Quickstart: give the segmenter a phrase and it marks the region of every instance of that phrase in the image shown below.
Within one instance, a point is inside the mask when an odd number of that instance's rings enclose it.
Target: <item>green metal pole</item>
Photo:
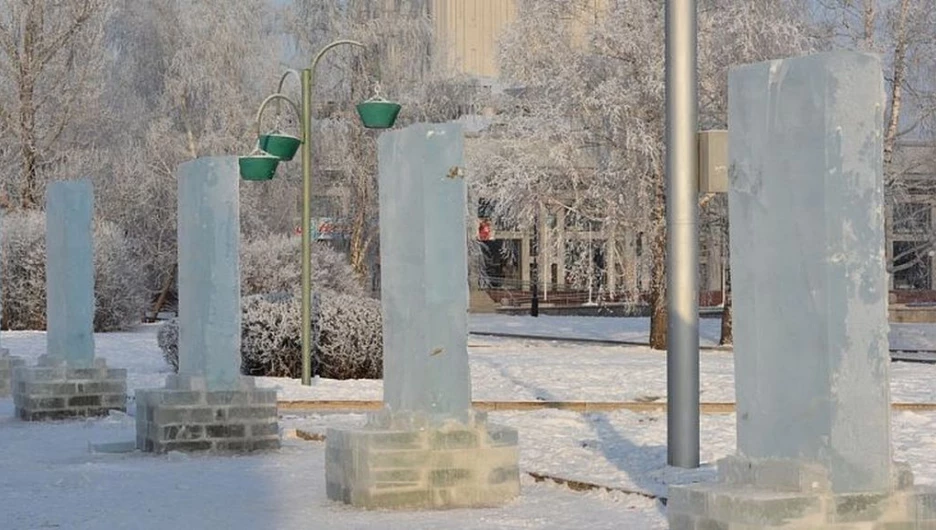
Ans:
[[[302,218],[301,232],[302,258],[301,336],[302,358],[302,385],[311,386],[311,320],[310,316],[311,296],[311,181],[312,166],[311,133],[312,109],[312,88],[313,74],[312,69],[303,69],[301,73],[301,84],[302,98],[301,111],[302,115],[301,120],[302,136],[304,140],[302,147]]]
[[[311,148],[312,94],[314,72],[323,55],[332,48],[341,45],[350,45],[363,48],[364,44],[351,40],[338,40],[324,47],[315,57],[310,68],[301,71],[302,98],[302,132],[303,136],[302,153],[303,198],[301,236],[302,240],[302,286],[301,313],[302,385],[311,386],[311,226],[311,178],[312,168],[311,164],[312,152]],[[287,73],[280,78],[280,90]]]

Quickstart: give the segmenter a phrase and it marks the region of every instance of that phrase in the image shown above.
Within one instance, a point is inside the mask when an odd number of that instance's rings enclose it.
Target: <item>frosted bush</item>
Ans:
[[[45,268],[45,218],[40,212],[17,212],[4,216],[2,223],[2,252],[4,264],[2,271],[2,292],[3,324],[6,329],[45,329],[46,323]]]
[[[3,220],[3,254],[5,266],[2,272],[3,321],[7,329],[46,329],[46,286],[45,263],[46,254],[45,213],[38,211],[18,211],[5,216]],[[96,222],[94,228],[95,309],[94,331],[109,331],[127,328],[139,322],[144,309],[145,293],[124,237],[115,225],[104,222]]]
[[[122,232],[116,225],[105,222],[96,222],[94,236],[95,302],[94,328],[98,331],[108,331],[126,329],[140,322],[146,303],[146,291],[138,269],[135,265],[127,242]]]
[[[178,346],[179,335],[178,337],[179,328],[177,319],[171,319],[163,324],[158,330],[157,335],[157,341],[158,345],[163,352],[163,356],[167,363],[177,372],[179,367]]]
[[[292,291],[299,289],[301,281],[301,237],[294,235],[273,235],[242,242],[240,251],[241,287],[243,296],[259,294]],[[362,295],[363,291],[351,267],[347,263],[344,255],[333,250],[324,244],[314,243],[312,247],[312,283],[319,290],[329,290],[341,293]]]
[[[300,306],[294,302],[291,295],[282,293],[271,295],[252,295],[242,299],[242,370],[245,374],[274,376],[297,377],[301,376],[300,338]]]
[[[324,377],[339,379],[377,379],[382,377],[382,369],[383,363],[381,309],[379,301],[370,298],[339,294],[321,296],[320,313],[318,323],[320,331],[316,351],[320,363],[318,372]]]
[[[382,377],[382,337],[380,307],[379,301],[370,298],[326,291],[321,294],[316,326],[319,330],[319,338],[313,349],[313,371],[322,377],[336,379],[374,379]],[[287,291],[272,294],[247,296],[242,299],[242,372],[249,375],[299,378],[301,374],[300,300]],[[178,365],[178,322],[173,320],[164,324],[159,333],[159,344],[168,363],[176,369]]]

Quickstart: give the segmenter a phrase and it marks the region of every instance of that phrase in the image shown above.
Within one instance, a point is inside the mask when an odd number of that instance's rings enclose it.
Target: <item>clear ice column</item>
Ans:
[[[891,461],[888,337],[883,178],[883,110],[885,98],[880,58],[871,54],[838,51],[732,68],[729,77],[729,202],[732,281],[734,304],[734,348],[738,454],[718,460],[718,483],[669,486],[667,514],[671,530],[712,528],[936,528],[936,490],[915,485],[909,464]]]
[[[468,298],[466,240],[466,185],[462,176],[463,134],[458,124],[419,124],[380,135],[379,143],[379,165],[381,272],[384,343],[384,401],[392,409],[443,415],[464,412],[470,408],[471,400],[467,348],[467,320]]]
[[[50,358],[65,360],[70,368],[87,368],[92,366],[94,358],[93,320],[94,316],[94,276],[92,230],[93,208],[93,190],[90,180],[54,181],[47,187],[46,227],[47,335],[47,353]]]
[[[178,169],[179,322],[179,376],[204,378],[209,390],[238,387],[240,379],[240,349],[241,327],[239,259],[239,185],[237,157],[205,157],[182,164]]]
[[[884,90],[879,58],[866,53],[831,53],[746,66],[732,70],[729,78],[730,212],[731,265],[735,307],[734,324],[739,454],[749,458],[779,458],[818,463],[828,470],[832,491],[880,491],[891,487],[890,473],[887,293],[884,247],[882,137]]]

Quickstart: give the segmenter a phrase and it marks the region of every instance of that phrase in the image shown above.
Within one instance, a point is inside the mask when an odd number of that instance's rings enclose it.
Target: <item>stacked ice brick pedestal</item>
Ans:
[[[278,424],[277,395],[274,389],[254,388],[250,379],[245,378],[226,389],[208,387],[206,378],[170,375],[164,389],[136,390],[137,449],[148,452],[163,453],[171,451],[206,451],[239,452],[278,448],[280,444]]]
[[[53,182],[48,186],[46,212],[47,350],[34,367],[18,366],[13,369],[13,392],[16,416],[28,421],[107,415],[110,409],[126,411],[126,370],[108,368],[104,358],[95,358],[93,328],[94,306],[94,280],[92,235],[93,197],[92,184],[87,180]]]
[[[352,430],[329,429],[327,435],[326,468],[328,498],[367,508],[443,508],[499,505],[519,495],[517,439],[516,430],[487,423],[485,413],[474,413],[460,418],[450,417],[447,421],[433,420],[424,415],[405,413],[396,414],[386,410],[369,415],[367,425],[360,429]]]
[[[82,417],[105,416],[112,410],[126,411],[126,369],[108,368],[104,358],[95,358],[91,367],[75,368],[65,359],[49,355],[45,355],[39,358],[37,366],[31,367],[22,366],[15,369],[15,381],[14,402],[17,417],[25,421],[53,420]]]
[[[6,348],[0,348],[0,398],[12,395],[12,381],[14,369],[19,366],[24,366],[24,360],[15,356],[11,356]]]
[[[179,374],[168,376],[165,388],[136,390],[137,446],[140,450],[159,453],[175,450],[193,451],[206,450],[242,452],[279,447],[278,416],[275,390],[254,388],[253,379],[240,374],[240,350],[241,328],[239,259],[239,177],[236,157],[209,157],[187,162],[178,168],[179,314]]]
[[[417,124],[401,130],[383,134],[379,141],[381,283],[384,353],[384,411],[369,415],[367,424],[358,429],[328,429],[326,440],[326,477],[328,498],[367,508],[444,508],[498,505],[519,495],[517,431],[487,423],[485,415],[472,411],[467,350],[468,284],[466,246],[466,186],[462,177],[463,135],[460,125]]]
[[[887,292],[884,248],[882,137],[884,94],[880,59],[866,53],[836,52],[734,68],[729,76],[730,232],[733,293],[738,454],[718,462],[719,483],[670,488],[668,514],[672,530],[711,528],[791,528],[894,529],[936,528],[936,491],[914,487],[910,467],[892,462],[888,379]]]

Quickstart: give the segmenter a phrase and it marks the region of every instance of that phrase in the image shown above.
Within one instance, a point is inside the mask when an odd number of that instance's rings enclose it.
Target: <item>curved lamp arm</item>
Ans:
[[[281,76],[279,82],[277,86],[276,94],[283,94],[283,86],[287,78],[291,75],[293,75],[297,81],[301,82],[301,74],[297,70],[293,69],[287,69]],[[277,101],[277,113],[279,114],[281,111],[281,101]]]
[[[278,85],[276,93],[283,93],[283,86],[286,79],[291,75],[295,77],[297,81],[301,81],[301,75],[297,70],[293,69],[287,69],[281,76]]]
[[[275,93],[264,99],[259,108],[256,117],[256,129],[258,138],[261,134],[261,120],[263,111],[268,104],[274,100],[285,100],[292,108],[296,114],[297,119],[301,121],[301,114],[297,105],[288,97],[280,93]],[[304,142],[305,138],[300,139]]]
[[[340,40],[333,42],[326,46],[321,50],[318,53],[314,58],[312,63],[312,67],[313,75],[318,63],[324,54],[328,51],[335,47],[342,45],[349,45],[356,46],[362,48],[366,48],[365,45],[360,42],[353,40]]]

